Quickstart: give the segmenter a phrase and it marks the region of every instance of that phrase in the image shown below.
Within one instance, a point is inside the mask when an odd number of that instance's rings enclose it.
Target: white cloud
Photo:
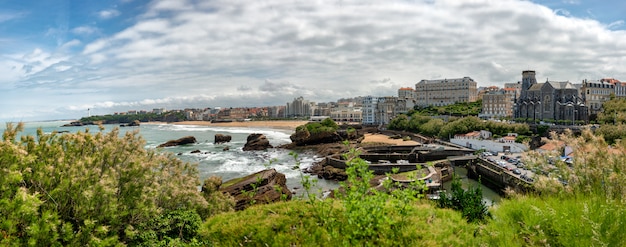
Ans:
[[[421,79],[451,78],[469,76],[478,81],[480,86],[497,85],[520,80],[522,70],[535,69],[539,77],[576,82],[608,76],[626,80],[626,32],[610,30],[624,22],[617,22],[608,26],[593,20],[569,17],[562,12],[526,1],[505,0],[499,1],[478,0],[470,1],[443,0],[439,1],[370,1],[364,0],[326,1],[303,1],[269,0],[264,1],[218,0],[214,1],[156,1],[128,27],[114,34],[86,44],[82,52],[66,58],[41,49],[29,59],[21,58],[31,71],[23,77],[25,82],[57,78],[58,83],[75,89],[71,104],[59,105],[58,109],[82,110],[86,105],[110,109],[165,104],[172,106],[222,106],[283,104],[293,98],[301,95],[313,101],[328,101],[360,95],[395,95],[399,87],[412,86]]]
[[[72,29],[71,32],[78,35],[90,35],[99,32],[98,28],[92,26],[88,26],[84,25],[85,26],[79,26]]]
[[[122,13],[121,12],[115,9],[106,9],[108,10],[103,10],[99,12],[98,13],[98,17],[102,19],[110,19],[118,16]]]
[[[12,20],[22,18],[27,14],[23,12],[0,12],[0,23],[1,23]]]
[[[624,21],[623,20],[620,20],[613,22],[608,25],[607,26],[608,29],[614,29],[620,27],[624,25]]]

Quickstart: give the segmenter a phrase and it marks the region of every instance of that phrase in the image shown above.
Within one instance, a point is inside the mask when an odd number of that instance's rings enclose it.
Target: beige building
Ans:
[[[429,105],[437,106],[441,106],[453,104],[459,102],[473,102],[477,100],[477,83],[471,77],[462,77],[464,78],[450,79],[428,80],[422,80],[416,84],[416,94],[417,100],[416,104],[421,107],[431,106]]]
[[[398,90],[398,101],[396,107],[395,112],[400,113],[406,113],[414,108],[416,101],[416,92],[413,88],[407,87],[403,87]]]
[[[362,107],[355,107],[355,104],[352,102],[342,102],[338,103],[337,107],[333,108],[330,112],[330,117],[336,122],[362,122]]]
[[[513,113],[513,104],[515,99],[516,93],[516,88],[505,88],[496,91],[492,91],[484,95],[482,101],[482,112],[480,115],[481,118],[491,118],[512,117]]]
[[[589,115],[596,114],[602,111],[602,104],[605,102],[610,100],[611,94],[615,94],[615,85],[601,80],[599,81],[584,80],[582,83],[581,92],[582,96],[585,100],[585,104],[587,107]]]
[[[614,85],[615,92],[615,96],[618,98],[626,98],[626,82],[620,82],[619,80],[611,78],[603,78],[605,79],[601,79],[601,82],[609,83]]]
[[[395,111],[397,106],[398,99],[399,98],[390,96],[385,96],[387,97],[379,97],[377,103],[375,114],[376,114],[376,119],[378,120],[378,124],[389,124],[390,121],[396,116],[397,112]]]

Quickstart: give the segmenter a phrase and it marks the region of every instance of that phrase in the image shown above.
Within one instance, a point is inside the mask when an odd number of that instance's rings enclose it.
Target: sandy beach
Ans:
[[[308,123],[308,121],[298,121],[280,120],[275,121],[245,121],[237,122],[239,121],[217,123],[213,123],[209,121],[186,121],[171,123],[177,125],[189,125],[208,126],[231,127],[255,127],[270,128],[283,129],[295,131],[298,126]]]

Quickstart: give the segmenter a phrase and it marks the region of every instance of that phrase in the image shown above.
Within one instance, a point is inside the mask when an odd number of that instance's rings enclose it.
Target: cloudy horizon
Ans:
[[[316,1],[274,0],[253,1],[235,0],[177,0],[143,1],[135,0],[95,1],[29,1],[0,4],[0,88],[2,99],[1,121],[24,121],[81,118],[90,108],[92,114],[107,114],[131,110],[266,106],[281,105],[300,96],[310,101],[323,102],[358,96],[396,96],[400,87],[412,87],[422,79],[434,79],[471,77],[482,87],[520,81],[522,70],[536,70],[538,81],[553,80],[579,83],[585,79],[615,78],[626,82],[626,26],[623,19],[626,13],[626,3],[618,1],[560,0],[532,1],[510,0],[474,0],[372,1],[354,0]]]

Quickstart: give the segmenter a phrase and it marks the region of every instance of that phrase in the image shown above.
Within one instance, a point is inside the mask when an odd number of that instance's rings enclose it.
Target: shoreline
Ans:
[[[161,124],[184,125],[209,126],[220,127],[246,127],[265,128],[280,129],[294,131],[299,126],[308,123],[308,121],[298,120],[278,120],[274,121],[244,121],[240,122],[238,121],[213,123],[209,121],[189,121],[173,122],[169,123],[165,122],[146,122],[141,124]]]

